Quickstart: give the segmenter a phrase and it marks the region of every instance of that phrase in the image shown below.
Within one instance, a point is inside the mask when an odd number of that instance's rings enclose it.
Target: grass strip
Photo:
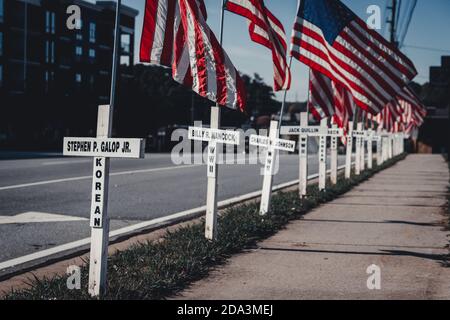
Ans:
[[[308,186],[308,198],[299,200],[297,191],[279,192],[273,195],[270,211],[266,216],[259,216],[259,203],[244,204],[229,208],[218,220],[218,240],[213,242],[207,241],[204,237],[204,223],[195,224],[169,232],[159,241],[137,244],[110,257],[108,263],[108,292],[101,299],[163,299],[184,289],[191,283],[206,276],[213,267],[224,263],[230,256],[254,245],[259,241],[267,238],[283,228],[290,220],[297,219],[312,209],[341,195],[378,172],[393,165],[398,161],[404,159],[406,155],[402,154],[370,170],[366,170],[359,175],[347,180],[340,176],[337,184],[333,186],[329,185],[326,191],[319,191],[317,184]],[[49,279],[29,279],[30,288],[9,292],[3,298],[7,300],[19,299],[30,300],[77,300],[92,299],[88,294],[88,265],[81,266],[81,290],[67,290],[67,276],[59,276]]]

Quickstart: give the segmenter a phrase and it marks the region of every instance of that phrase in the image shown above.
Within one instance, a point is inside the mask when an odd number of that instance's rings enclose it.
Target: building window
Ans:
[[[83,35],[81,33],[77,33],[76,36],[76,40],[83,40]]]
[[[49,63],[50,59],[50,46],[49,41],[46,41],[45,48],[45,62],[48,63]]]
[[[45,50],[45,62],[48,63],[55,63],[55,43],[52,41],[46,41]]]
[[[52,41],[50,44],[50,59],[51,63],[55,63],[55,42]]]
[[[46,11],[46,26],[45,30],[47,34],[48,33],[55,34],[55,20],[56,16],[54,12]]]
[[[81,74],[77,73],[75,76],[75,80],[77,83],[81,83],[82,82],[82,78]]]
[[[0,22],[3,22],[4,8],[4,1],[2,0],[0,0]]]
[[[45,83],[45,91],[48,92],[49,90],[49,71],[45,71],[44,77]]]
[[[81,46],[77,46],[75,49],[75,52],[77,56],[82,56],[83,52],[83,50]]]
[[[89,40],[91,43],[95,43],[96,41],[96,24],[94,23],[90,23],[89,26]]]
[[[0,32],[0,56],[4,55],[3,54],[3,34],[4,33]]]
[[[122,34],[121,37],[121,44],[122,52],[126,54],[130,53],[131,38],[130,34]]]
[[[96,57],[96,51],[94,49],[90,49],[89,52],[89,57],[93,59]]]

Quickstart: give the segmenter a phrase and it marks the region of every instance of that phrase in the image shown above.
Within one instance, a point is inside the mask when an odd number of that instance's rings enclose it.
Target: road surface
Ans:
[[[90,236],[89,217],[91,196],[92,160],[84,158],[62,158],[53,157],[49,158],[0,160],[0,263],[39,251],[82,239]],[[206,166],[201,164],[181,165],[173,165],[170,154],[148,154],[143,160],[126,160],[112,159],[111,166],[109,205],[109,212],[112,230],[205,205],[206,199]],[[262,185],[261,164],[250,164],[240,165],[220,165],[219,176],[219,200],[223,200],[260,190]],[[298,179],[298,155],[283,154],[280,158],[280,169],[274,178],[274,185]],[[317,156],[311,154],[309,164],[309,174],[316,173],[318,169]],[[344,157],[340,156],[339,165],[344,164]]]

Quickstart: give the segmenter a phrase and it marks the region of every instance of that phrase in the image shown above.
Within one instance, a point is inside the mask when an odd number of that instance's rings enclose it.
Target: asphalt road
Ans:
[[[85,238],[90,235],[89,220],[90,203],[91,199],[92,159],[51,157],[47,158],[4,160],[0,160],[0,263],[38,251]],[[169,154],[148,154],[144,160],[111,160],[111,169],[109,203],[109,212],[112,230],[144,221],[205,205],[206,199],[206,165],[174,165]],[[261,164],[226,164],[219,167],[219,201],[251,192],[260,190],[262,185]],[[298,155],[282,154],[279,169],[274,179],[274,185],[298,179]],[[317,156],[311,154],[309,164],[309,174],[316,173],[318,169]],[[42,213],[49,214],[55,221],[40,222]],[[26,213],[25,217],[37,212],[34,219],[20,219],[14,216]],[[344,157],[340,156],[339,165],[344,164]],[[75,221],[65,221],[69,218]]]

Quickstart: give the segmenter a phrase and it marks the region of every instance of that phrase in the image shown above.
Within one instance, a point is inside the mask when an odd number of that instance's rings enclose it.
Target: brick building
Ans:
[[[95,115],[97,105],[107,103],[109,98],[116,2],[104,1],[91,2],[79,0],[0,0],[0,98],[2,102],[0,108],[0,146],[5,145],[6,141],[19,142],[21,133],[38,135],[43,134],[24,128],[23,117],[28,115],[38,121],[46,122],[41,126],[46,130],[70,128],[71,121],[64,116],[74,116],[76,109]],[[138,14],[136,10],[122,5],[121,14],[121,77],[128,77],[130,70],[125,67],[133,64],[134,60],[135,19]],[[68,8],[74,5],[80,9],[80,20],[76,20],[76,28],[72,29],[67,26],[72,13]],[[51,132],[60,137],[64,132]],[[37,124],[24,121],[32,126]],[[35,109],[43,111],[38,113]]]

